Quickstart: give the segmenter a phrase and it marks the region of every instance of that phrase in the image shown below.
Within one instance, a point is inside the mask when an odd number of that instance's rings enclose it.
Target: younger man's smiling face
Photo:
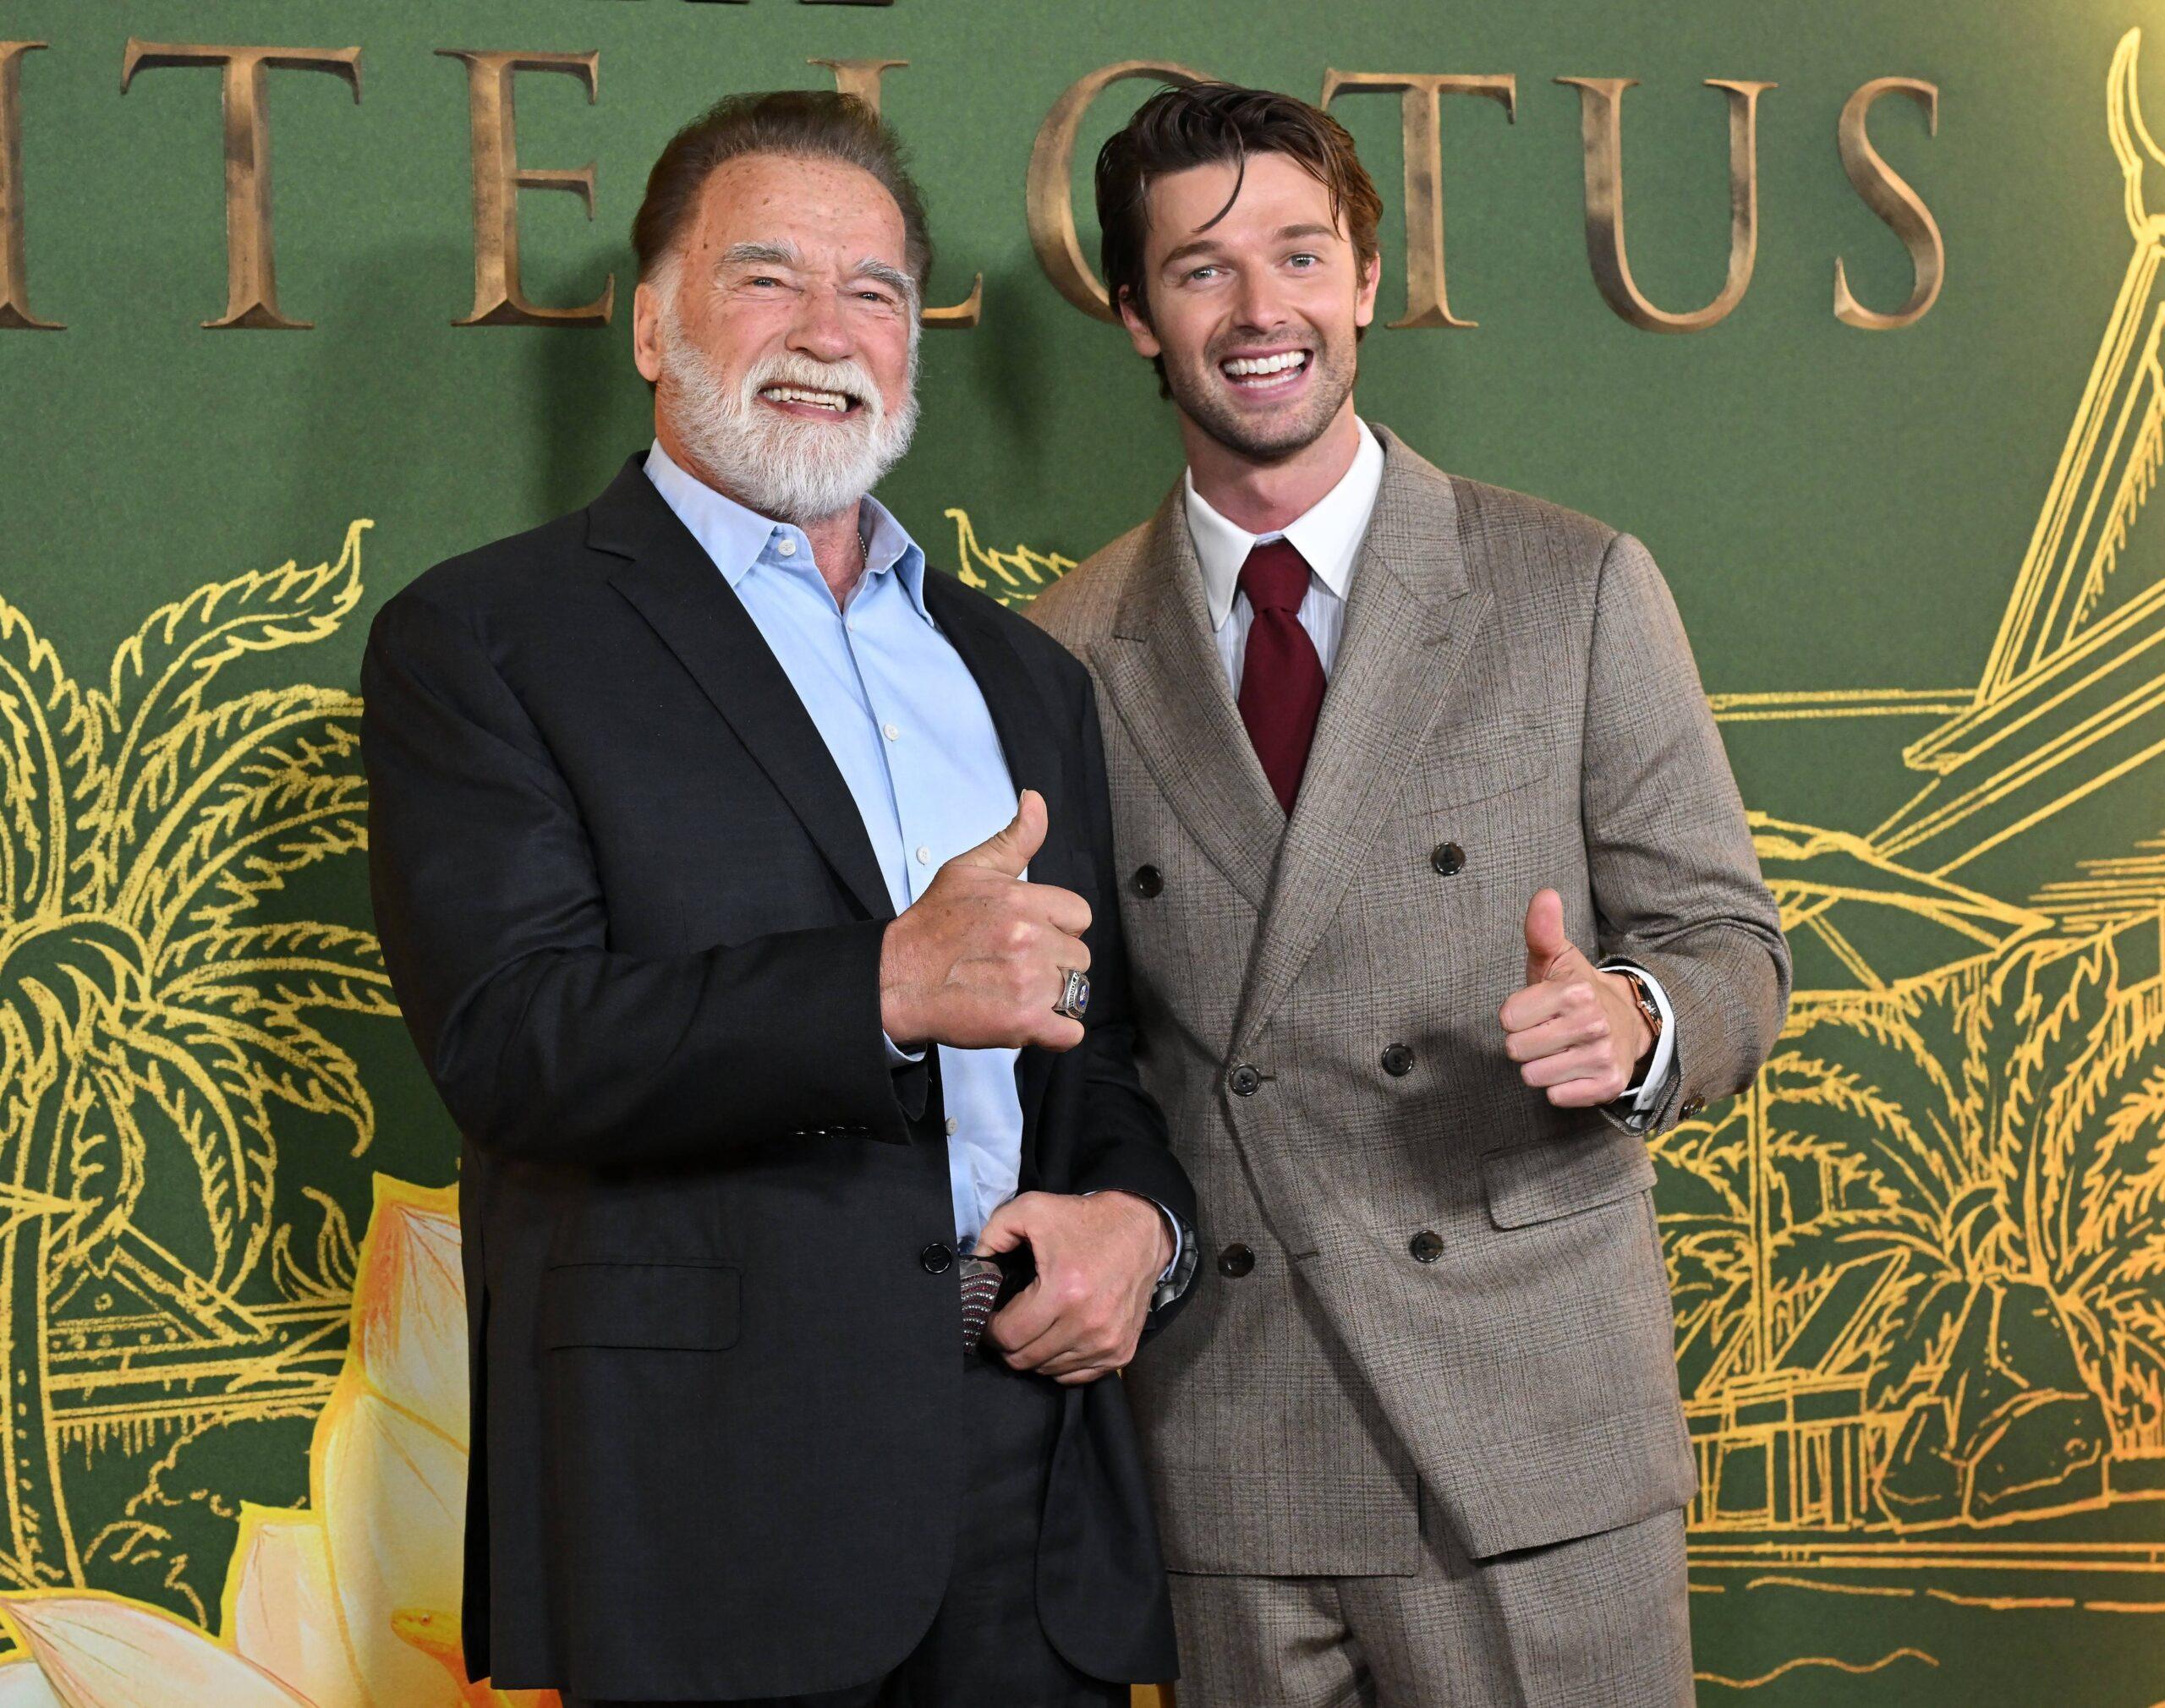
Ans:
[[[1167,385],[1178,408],[1205,433],[1230,450],[1258,462],[1277,461],[1313,444],[1347,402],[1356,378],[1356,331],[1372,320],[1380,266],[1362,268],[1325,184],[1285,153],[1261,152],[1237,163],[1210,163],[1167,174],[1149,183],[1143,272],[1148,316],[1122,293],[1121,315],[1138,353],[1164,358]]]

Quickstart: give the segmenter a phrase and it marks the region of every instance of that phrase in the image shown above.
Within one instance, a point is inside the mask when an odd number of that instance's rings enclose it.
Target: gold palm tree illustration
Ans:
[[[1753,1094],[1672,1132],[1659,1147],[1683,1211],[1663,1218],[1680,1333],[1687,1342],[1703,1317],[1766,1313],[1765,1351],[1730,1362],[1735,1375],[1762,1375],[1845,1270],[1889,1258],[1885,1284],[1863,1291],[1851,1318],[1812,1344],[1840,1345],[1845,1367],[1866,1377],[1870,1404],[1885,1414],[1928,1403],[1964,1312],[1983,1287],[2034,1289],[2080,1381],[2102,1404],[2115,1452],[2154,1453],[2165,1444],[2165,1312],[2157,1292],[2165,1266],[2165,986],[2158,970],[2159,920],[2155,915],[2089,936],[2037,935],[1885,990],[1804,994]],[[1751,1170],[1758,1167],[1768,1202],[1763,1234],[1754,1235]],[[1754,1164],[1749,1122],[1762,1122]]]
[[[357,1155],[372,1138],[374,1110],[356,1064],[310,1017],[323,1010],[396,1014],[374,936],[346,924],[277,917],[273,900],[297,872],[366,846],[355,696],[309,685],[212,694],[233,661],[330,636],[359,602],[363,520],[354,522],[335,562],[243,572],[159,607],[115,652],[102,685],[81,686],[22,610],[0,599],[0,1399],[14,1427],[0,1434],[7,1504],[0,1579],[28,1587],[85,1579],[62,1486],[47,1334],[57,1311],[88,1280],[118,1276],[187,1335],[231,1349],[269,1338],[235,1294],[273,1240],[278,1105],[335,1117],[349,1127]]]

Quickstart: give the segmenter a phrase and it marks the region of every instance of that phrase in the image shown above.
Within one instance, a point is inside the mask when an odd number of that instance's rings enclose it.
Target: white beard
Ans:
[[[916,426],[918,329],[913,326],[903,402],[890,413],[871,375],[853,358],[826,363],[788,350],[777,352],[754,364],[732,388],[702,348],[684,336],[671,290],[665,290],[660,319],[662,387],[676,427],[702,468],[732,496],[764,517],[802,525],[852,511],[906,452]],[[758,392],[779,383],[845,392],[858,400],[858,408],[831,423],[796,418],[760,402]]]

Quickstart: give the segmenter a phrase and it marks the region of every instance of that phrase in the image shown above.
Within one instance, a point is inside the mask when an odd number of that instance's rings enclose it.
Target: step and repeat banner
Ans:
[[[1387,196],[1385,282],[1359,402],[1442,466],[1582,508],[1649,542],[1688,625],[1797,959],[1790,1026],[1753,1088],[1656,1141],[1680,1382],[1699,1455],[1691,1597],[1702,1703],[2150,1706],[2165,1700],[2165,526],[2146,513],[2165,446],[2165,155],[2142,113],[2165,110],[2165,50],[2131,0],[1757,5],[1143,0],[470,0],[454,8],[257,0],[0,0],[0,1705],[444,1708],[553,1699],[469,1685],[458,1664],[458,1542],[468,1449],[453,1134],[396,1017],[368,906],[356,665],[373,610],[434,561],[585,503],[650,433],[649,393],[631,364],[629,221],[653,156],[675,127],[727,91],[839,85],[877,101],[912,148],[938,243],[917,449],[882,491],[942,569],[1016,604],[1148,512],[1180,468],[1170,407],[1101,308],[1088,174],[1099,145],[1160,79],[1215,75],[1329,100]]]

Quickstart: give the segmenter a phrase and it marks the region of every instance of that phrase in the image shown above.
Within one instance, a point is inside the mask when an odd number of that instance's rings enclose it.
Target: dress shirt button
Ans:
[[[1131,884],[1134,893],[1145,899],[1154,898],[1163,891],[1164,881],[1160,871],[1154,865],[1145,864],[1137,868],[1132,875]]]
[[[1422,1230],[1413,1236],[1409,1244],[1410,1253],[1416,1261],[1425,1264],[1436,1262],[1444,1252],[1444,1242],[1439,1234],[1430,1230]]]
[[[1411,1049],[1402,1043],[1395,1043],[1386,1047],[1381,1054],[1381,1065],[1386,1073],[1395,1077],[1401,1077],[1410,1073],[1415,1065],[1415,1056]]]
[[[1702,1097],[1694,1095],[1685,1098],[1680,1106],[1679,1112],[1680,1117],[1685,1120],[1695,1120],[1705,1111],[1705,1102]]]
[[[794,539],[785,534],[779,539],[776,549],[779,555],[785,557],[794,556],[797,548]]]
[[[1220,1274],[1231,1278],[1239,1278],[1250,1273],[1254,1267],[1255,1259],[1252,1251],[1244,1244],[1235,1242],[1225,1246],[1218,1256],[1217,1266]]]
[[[929,848],[924,846],[919,846],[915,851],[915,858],[920,865],[929,864],[931,857]]]
[[[936,1275],[945,1273],[951,1266],[953,1260],[953,1253],[946,1244],[936,1241],[924,1247],[919,1255],[920,1265],[926,1273]]]
[[[1438,846],[1433,851],[1431,857],[1432,868],[1439,875],[1455,875],[1463,868],[1465,858],[1462,848],[1454,841],[1447,841]]]
[[[1248,1097],[1255,1094],[1262,1081],[1262,1076],[1259,1070],[1251,1065],[1241,1063],[1230,1072],[1228,1081],[1230,1087],[1236,1095]]]
[[[891,743],[899,738],[899,728],[894,724],[891,722],[883,725],[882,732],[885,739]]]
[[[951,1136],[959,1130],[959,1120],[956,1117],[948,1116],[945,1121],[945,1131]]]

